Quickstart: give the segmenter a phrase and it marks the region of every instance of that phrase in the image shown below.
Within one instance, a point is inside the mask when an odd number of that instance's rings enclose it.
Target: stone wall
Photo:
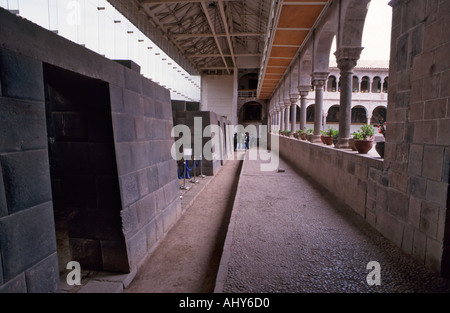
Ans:
[[[199,130],[202,132],[202,149],[209,142],[215,143],[215,139],[213,140],[217,134],[205,131],[205,128],[210,125],[221,126],[221,133],[217,138],[220,138],[218,142],[219,146],[212,146],[212,152],[218,154],[218,157],[211,160],[209,160],[203,156],[203,167],[202,171],[204,175],[210,176],[214,176],[225,162],[232,155],[227,155],[227,152],[233,151],[232,142],[233,144],[233,138],[231,138],[231,142],[226,136],[230,135],[226,133],[227,129],[226,126],[230,123],[223,117],[219,116],[213,112],[207,111],[173,111],[174,125],[185,125],[189,127],[191,134],[191,141],[192,149],[194,149],[195,131],[195,118],[201,118],[202,129]],[[180,173],[182,173],[183,167],[182,160],[179,164]],[[200,169],[197,169],[197,175],[200,175]],[[175,140],[179,140],[178,136]]]
[[[448,275],[449,269],[449,252],[448,193],[450,154],[450,114],[448,102],[450,95],[450,69],[448,55],[450,51],[450,39],[448,28],[450,9],[450,1],[415,1],[392,1],[393,15],[388,110],[388,125],[385,168],[392,188],[388,191],[388,197],[395,200],[387,208],[394,218],[395,223],[404,225],[402,247],[424,263]]]
[[[441,1],[398,0],[390,2],[393,7],[393,21],[388,103],[385,157],[383,161],[297,140],[280,136],[280,154],[343,200],[375,228],[413,257],[444,276],[450,276],[450,226],[448,210],[449,205],[450,135],[450,65],[448,57],[450,50],[450,38],[447,28],[450,18],[450,1]]]
[[[0,83],[1,87],[0,100],[0,258],[0,292],[53,292],[59,289],[59,277],[50,179],[45,110],[45,102],[42,63],[31,58],[15,54],[0,48]]]
[[[80,261],[82,268],[126,272],[135,271],[157,245],[181,215],[176,163],[169,152],[174,141],[171,134],[173,123],[169,91],[145,78],[137,71],[116,63],[0,8],[0,28],[9,30],[0,34],[0,167],[0,292],[53,292],[59,290],[59,269],[64,269],[66,264],[58,264],[58,257],[62,253],[60,241],[57,245],[55,218],[62,212],[67,224],[68,241],[66,260]]]

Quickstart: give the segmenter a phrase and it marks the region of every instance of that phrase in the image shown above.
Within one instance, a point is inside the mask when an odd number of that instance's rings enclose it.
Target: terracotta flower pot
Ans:
[[[307,140],[307,135],[305,134],[301,134],[301,139],[303,140]]]
[[[323,142],[327,145],[332,145],[333,143],[333,137],[331,136],[323,136]]]
[[[322,135],[321,134],[320,138],[323,144],[325,144],[324,136]]]
[[[372,149],[373,145],[373,140],[355,140],[354,142],[356,149],[357,150],[359,154],[366,154]]]

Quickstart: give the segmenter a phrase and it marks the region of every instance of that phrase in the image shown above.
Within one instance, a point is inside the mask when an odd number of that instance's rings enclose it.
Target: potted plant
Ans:
[[[327,145],[332,145],[333,143],[333,134],[336,130],[333,128],[329,127],[328,130],[323,132],[323,137],[322,141]]]
[[[375,131],[372,125],[363,125],[359,130],[355,132],[353,136],[356,150],[361,154],[367,154],[372,148],[374,139]]]
[[[308,128],[306,131],[307,136],[307,140],[311,142],[312,142],[312,141],[314,130],[313,128]]]
[[[333,144],[336,145],[338,141],[339,133],[339,131],[337,130],[333,130],[332,133],[333,140]]]
[[[377,141],[375,147],[375,148],[377,152],[380,156],[382,158],[384,158],[384,154],[385,142],[384,140],[382,141]],[[383,135],[383,138],[385,138],[386,126],[386,122],[384,122],[381,120],[379,120],[378,130],[378,134],[379,133]]]
[[[307,131],[305,127],[303,130],[299,130],[300,134],[300,138],[303,140],[307,140],[308,139],[307,135]]]

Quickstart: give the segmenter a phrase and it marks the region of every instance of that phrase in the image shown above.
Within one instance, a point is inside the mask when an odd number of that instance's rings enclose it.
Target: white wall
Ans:
[[[201,111],[211,111],[221,116],[225,116],[233,125],[237,125],[237,117],[236,113],[237,105],[237,88],[235,75],[202,75],[201,102]]]

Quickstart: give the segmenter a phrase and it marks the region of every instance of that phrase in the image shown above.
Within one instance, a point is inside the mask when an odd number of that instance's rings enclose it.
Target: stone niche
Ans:
[[[114,62],[0,8],[0,28],[9,32],[0,32],[0,190],[0,292],[58,292],[60,275],[69,261],[79,261],[83,270],[98,270],[134,273],[181,216],[180,194],[177,176],[177,165],[170,152],[174,140],[171,136],[173,121],[170,92],[140,75],[138,66]]]
[[[233,140],[227,132],[227,125],[231,124],[226,118],[222,117],[211,111],[194,111],[178,110],[173,112],[174,125],[185,125],[189,127],[191,134],[191,143],[194,155],[200,155],[200,152],[195,151],[194,142],[196,134],[195,133],[195,119],[197,118],[201,120],[202,144],[202,149],[205,149],[205,145],[209,142],[213,142],[212,153],[217,153],[216,156],[211,161],[202,156],[202,168],[196,168],[196,175],[199,175],[201,171],[208,176],[214,176],[226,161],[230,155],[230,152],[233,151]],[[204,129],[210,125],[215,125],[219,127],[221,131],[217,134]],[[180,175],[183,173],[183,160],[178,162],[178,167]],[[179,140],[182,137],[175,137],[175,140]],[[187,165],[192,168],[192,162]]]

